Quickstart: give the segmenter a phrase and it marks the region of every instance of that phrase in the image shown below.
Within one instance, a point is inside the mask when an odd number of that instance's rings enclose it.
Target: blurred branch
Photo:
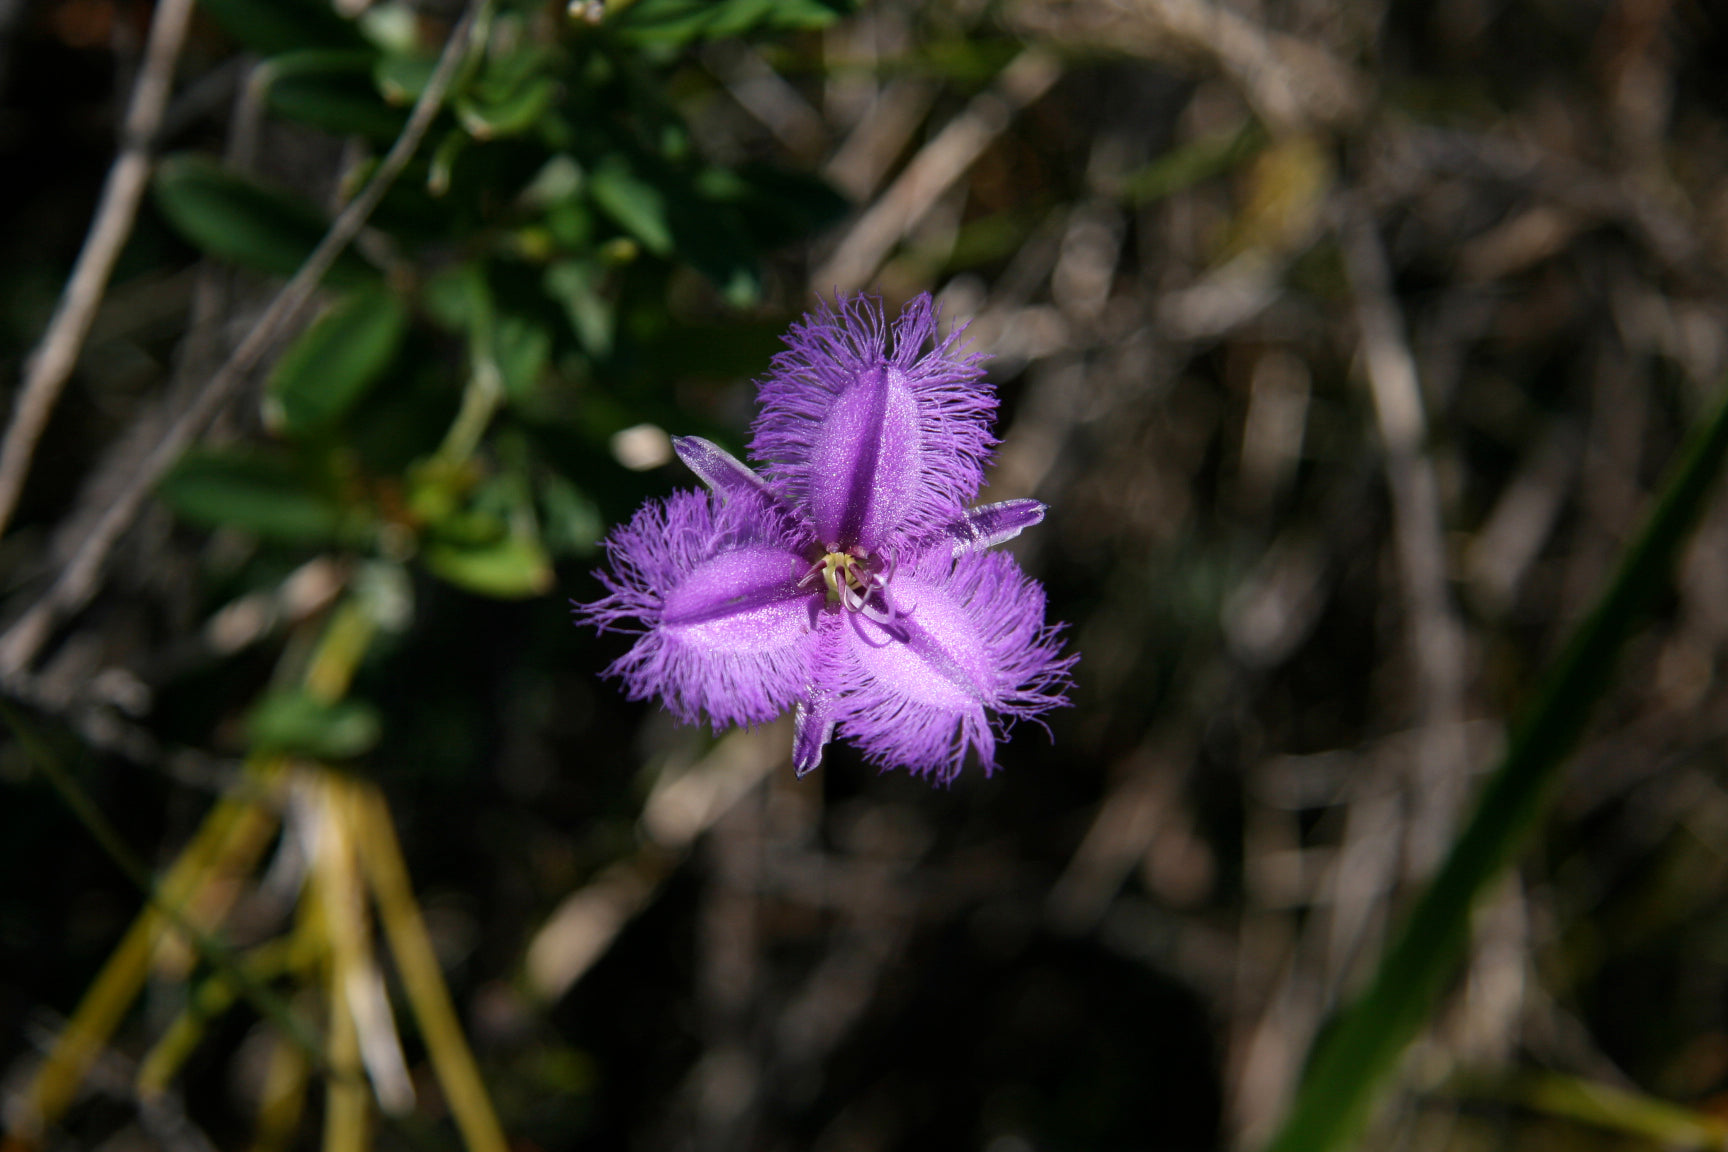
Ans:
[[[1343,126],[1360,119],[1368,107],[1368,81],[1316,43],[1265,28],[1244,16],[1205,0],[1120,0],[1104,3],[1075,0],[1027,0],[1013,12],[1020,24],[1052,39],[1111,51],[1156,56],[1183,54],[1204,56],[1239,87],[1262,119],[1277,132],[1300,132],[1323,126]]]
[[[656,783],[643,808],[640,826],[648,841],[633,856],[617,862],[561,902],[531,940],[525,956],[526,979],[533,996],[549,1004],[558,1001],[609,948],[620,929],[649,903],[673,863],[784,759],[790,740],[785,724],[775,724],[762,728],[737,730],[722,738],[700,762],[683,773],[669,774]]]
[[[1611,582],[1550,669],[1441,868],[1386,951],[1367,990],[1344,1009],[1312,1055],[1293,1105],[1269,1147],[1276,1152],[1325,1152],[1345,1146],[1370,1118],[1379,1089],[1430,1015],[1468,948],[1473,908],[1541,822],[1564,763],[1582,733],[1593,706],[1611,681],[1616,658],[1669,573],[1676,555],[1703,510],[1728,453],[1728,385],[1724,383],[1709,414],[1694,427],[1638,536],[1626,550]]]
[[[1372,392],[1390,491],[1414,662],[1421,687],[1421,740],[1414,794],[1417,811],[1411,825],[1408,849],[1415,874],[1426,875],[1438,860],[1450,836],[1461,799],[1466,770],[1462,727],[1464,703],[1464,636],[1450,599],[1446,563],[1445,530],[1434,466],[1426,451],[1426,418],[1414,359],[1403,334],[1404,324],[1393,295],[1390,268],[1372,218],[1352,211],[1343,223],[1341,239],[1354,300],[1363,360]]]
[[[874,191],[883,174],[902,150],[929,110],[938,90],[936,85],[917,78],[907,77],[895,80],[886,86],[823,168],[823,175],[854,200],[862,200]]]
[[[1622,221],[1664,264],[1708,284],[1720,285],[1722,277],[1700,245],[1696,228],[1628,180],[1605,173],[1577,161],[1528,144],[1481,133],[1453,129],[1423,128],[1400,132],[1385,150],[1387,157],[1404,169],[1399,182],[1425,180],[1434,168],[1472,172],[1527,188],[1589,217]],[[1413,163],[1402,164],[1399,153]]]
[[[880,198],[855,223],[826,262],[811,277],[812,287],[819,292],[852,291],[867,285],[889,253],[1008,126],[1015,114],[1040,98],[1062,73],[1058,61],[1046,49],[1030,46],[1009,63],[989,89],[979,95],[918,152]]]
[[[415,104],[404,128],[361,192],[345,207],[314,251],[271,303],[235,351],[167,430],[138,470],[129,487],[112,502],[48,592],[0,637],[0,683],[16,676],[28,667],[60,619],[82,607],[95,594],[108,555],[131,523],[158,480],[169,470],[283,334],[296,322],[322,278],[359,231],[412,156],[441,109],[445,97],[465,60],[472,31],[490,0],[472,0],[445,45],[436,69]]]
[[[105,183],[92,226],[48,327],[29,359],[25,379],[0,448],[0,534],[4,534],[19,500],[35,448],[64,385],[73,370],[117,260],[130,232],[150,174],[150,151],[172,89],[173,75],[192,11],[192,0],[163,0],[154,9],[147,47],[121,133],[121,147]]]

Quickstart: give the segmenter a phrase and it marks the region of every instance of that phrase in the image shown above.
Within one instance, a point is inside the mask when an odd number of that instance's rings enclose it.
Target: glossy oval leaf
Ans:
[[[604,273],[594,262],[571,260],[557,263],[549,267],[544,274],[543,285],[548,295],[563,305],[573,331],[591,356],[603,359],[611,353],[616,316],[613,302],[601,289]]]
[[[153,183],[156,200],[166,219],[193,245],[209,255],[261,271],[286,276],[294,273],[322,238],[329,224],[323,213],[305,201],[246,179],[209,157],[196,154],[181,154],[166,158],[159,164]],[[345,251],[326,278],[335,283],[356,283],[377,279],[374,270],[356,254]]]
[[[380,57],[374,68],[374,82],[386,100],[393,104],[405,106],[413,103],[423,93],[436,69],[438,61],[436,56],[415,54],[391,54]]]
[[[384,373],[399,352],[407,332],[409,315],[405,302],[385,288],[367,288],[354,291],[329,307],[286,351],[269,378],[266,394],[266,419],[273,426],[291,437],[320,431],[339,421]]]
[[[505,315],[498,319],[494,336],[498,363],[507,394],[514,401],[519,401],[533,392],[550,361],[553,344],[552,333],[543,324],[523,316]]]

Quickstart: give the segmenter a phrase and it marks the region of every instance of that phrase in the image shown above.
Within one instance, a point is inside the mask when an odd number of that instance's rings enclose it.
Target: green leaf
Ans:
[[[547,293],[563,305],[574,331],[590,355],[600,359],[610,354],[612,346],[615,319],[614,304],[598,290],[604,274],[595,264],[585,261],[565,261],[550,266],[545,273],[544,286]]]
[[[301,688],[273,692],[263,698],[247,719],[247,730],[253,746],[260,751],[293,754],[320,760],[337,760],[358,757],[376,745],[382,730],[376,710],[363,702],[352,700],[325,703]]]
[[[479,94],[460,97],[454,103],[459,122],[477,139],[484,140],[521,134],[532,128],[551,107],[560,87],[552,77],[540,76],[520,86],[503,98],[490,101]]]
[[[542,477],[539,488],[540,501],[544,522],[543,534],[548,547],[554,554],[586,556],[593,553],[605,531],[605,524],[597,505],[570,480],[555,473],[549,473]]]
[[[422,284],[419,299],[420,307],[437,323],[453,331],[460,330],[469,324],[474,305],[473,296],[474,277],[484,275],[472,262],[466,262],[449,265],[430,274]]]
[[[292,436],[323,430],[342,418],[388,368],[399,351],[407,331],[409,315],[403,300],[385,288],[358,289],[333,304],[296,340],[279,361],[266,386],[267,422]]]
[[[248,49],[267,55],[317,48],[362,48],[365,42],[357,27],[339,15],[327,0],[200,0],[200,5],[224,30]]]
[[[328,543],[337,539],[343,520],[343,509],[315,489],[288,460],[272,455],[209,451],[188,453],[158,485],[158,495],[183,519],[202,526],[239,528],[265,538],[292,544]]]
[[[605,158],[590,175],[587,191],[594,204],[656,255],[667,255],[672,249],[672,235],[667,221],[665,197],[659,189],[634,175],[622,157],[615,155]]]
[[[277,114],[337,134],[363,136],[376,141],[393,141],[406,123],[406,113],[385,103],[373,79],[375,53],[367,51],[311,50],[280,55],[266,62],[267,104]]]
[[[523,535],[512,534],[485,544],[459,544],[437,540],[430,542],[423,553],[427,568],[439,577],[467,590],[493,598],[518,599],[544,594],[552,586],[553,573],[549,556],[541,542]]]
[[[389,103],[406,106],[413,103],[423,93],[436,69],[438,61],[437,56],[419,55],[392,55],[381,56],[374,69],[374,82]]]
[[[533,391],[550,360],[553,343],[552,334],[545,326],[525,317],[512,314],[499,316],[494,335],[497,361],[507,394],[513,400],[520,400]]]
[[[677,47],[697,39],[715,39],[736,36],[756,30],[795,30],[825,27],[856,6],[846,0],[638,0],[608,22],[629,40],[645,45]]]
[[[153,183],[156,199],[165,217],[189,242],[209,255],[274,275],[293,275],[321,240],[329,224],[324,214],[306,202],[248,180],[210,158],[197,154],[179,154],[160,161]],[[376,271],[356,254],[346,251],[336,262],[327,278],[334,283],[358,283],[377,279]]]
[[[1366,991],[1343,1008],[1315,1046],[1291,1106],[1267,1152],[1330,1152],[1349,1146],[1369,1118],[1379,1090],[1431,1013],[1468,952],[1473,908],[1541,824],[1563,766],[1586,726],[1592,707],[1610,683],[1616,658],[1658,591],[1666,585],[1674,559],[1701,512],[1728,455],[1728,382],[1724,382],[1712,413],[1693,428],[1649,516],[1621,558],[1615,576],[1544,677],[1442,865],[1387,948]]]

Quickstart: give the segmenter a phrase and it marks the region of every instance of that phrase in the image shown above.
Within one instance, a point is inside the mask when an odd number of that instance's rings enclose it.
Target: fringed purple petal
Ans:
[[[1074,659],[1060,654],[1059,627],[1044,624],[1044,591],[1006,554],[972,553],[953,558],[939,551],[927,553],[913,571],[901,571],[892,588],[899,616],[887,626],[855,613],[843,622],[838,653],[821,661],[820,684],[834,694],[840,734],[858,745],[872,762],[884,767],[903,767],[948,784],[959,774],[969,750],[975,750],[987,773],[995,769],[995,742],[1013,720],[1031,718],[1066,701],[1063,694]]]
[[[982,356],[958,350],[959,331],[941,337],[935,304],[926,293],[912,301],[890,328],[877,298],[843,298],[795,324],[759,391],[763,410],[754,427],[751,454],[765,465],[775,488],[803,512],[820,543],[835,548],[861,547],[873,552],[898,539],[912,538],[957,518],[982,484],[983,465],[996,441],[988,431],[997,401],[982,379]]]
[[[969,509],[959,518],[945,526],[934,536],[921,543],[920,552],[940,544],[950,547],[953,555],[982,551],[1015,538],[1025,529],[1043,521],[1048,508],[1039,501],[1028,499],[1015,499]]]
[[[605,629],[639,632],[638,641],[606,671],[622,679],[632,700],[661,696],[669,710],[688,723],[705,714],[715,727],[766,722],[796,701],[812,677],[811,628],[820,595],[798,585],[809,567],[762,501],[747,497],[725,503],[706,492],[681,492],[644,506],[628,525],[616,529],[605,544],[613,571],[595,573],[609,593],[592,604],[576,606],[581,619]]]

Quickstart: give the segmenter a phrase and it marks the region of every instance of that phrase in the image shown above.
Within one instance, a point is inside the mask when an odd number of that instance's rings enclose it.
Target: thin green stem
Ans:
[[[1266,1152],[1327,1152],[1349,1145],[1370,1117],[1379,1090],[1427,1019],[1468,952],[1473,905],[1518,853],[1541,820],[1565,760],[1581,736],[1593,705],[1610,683],[1616,657],[1668,575],[1675,556],[1701,512],[1728,453],[1728,388],[1725,384],[1710,417],[1695,426],[1648,519],[1623,556],[1611,582],[1568,641],[1512,735],[1505,755],[1482,791],[1473,814],[1385,954],[1368,990],[1341,1011],[1315,1047],[1291,1108]]]

